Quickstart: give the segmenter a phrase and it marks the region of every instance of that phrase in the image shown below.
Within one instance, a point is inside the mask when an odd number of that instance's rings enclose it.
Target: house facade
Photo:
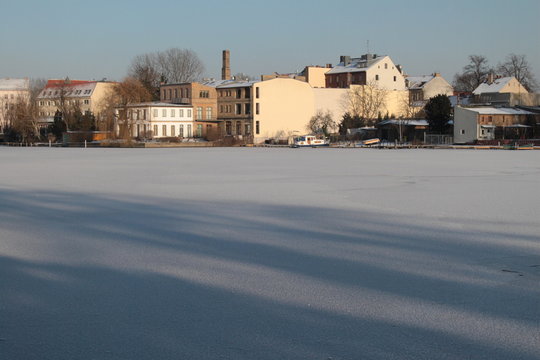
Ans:
[[[190,105],[186,105],[157,102],[150,102],[148,103],[131,104],[116,108],[117,120],[116,133],[121,136],[126,135],[136,138],[144,139],[176,137],[183,138],[190,138],[194,136],[193,107]]]
[[[106,100],[117,83],[113,82],[97,81],[71,80],[68,79],[64,80],[48,80],[47,84],[37,97],[38,108],[40,119],[42,126],[46,126],[53,123],[56,112],[61,112],[65,109],[78,109],[84,114],[90,114],[98,116],[102,109]]]
[[[15,103],[21,99],[28,99],[30,95],[30,91],[29,80],[26,78],[22,79],[18,78],[2,78],[0,81],[0,133],[3,133],[7,126],[9,126],[7,115],[8,111],[13,107]]]
[[[164,103],[171,103],[176,104],[189,105],[193,107],[194,132],[194,136],[199,137],[204,137],[211,140],[220,136],[220,121],[218,118],[217,91],[215,87],[196,82],[191,83],[171,84],[165,84],[160,87],[160,101]]]
[[[381,89],[390,90],[406,90],[405,81],[402,71],[401,66],[395,64],[389,56],[380,56],[373,54],[365,54],[358,58],[352,58],[349,56],[341,56],[339,64],[325,73],[326,88],[348,88],[352,85],[370,85]]]
[[[453,86],[443,78],[440,73],[433,73],[432,75],[410,76],[405,76],[405,82],[409,92],[411,104],[415,104],[418,106],[424,106],[430,98],[439,95],[453,96]]]
[[[514,77],[502,77],[498,78],[491,74],[490,74],[485,82],[481,84],[473,91],[474,103],[483,104],[514,106],[512,105],[537,105],[534,94],[530,94],[524,86]]]
[[[532,112],[517,108],[495,107],[463,107],[457,106],[454,110],[454,142],[459,144],[472,143],[479,141],[532,138],[540,134],[535,134],[535,129],[536,125],[540,120],[540,115]]]

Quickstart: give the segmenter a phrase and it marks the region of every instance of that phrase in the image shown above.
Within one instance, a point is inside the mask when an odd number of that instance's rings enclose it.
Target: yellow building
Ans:
[[[40,121],[44,126],[53,123],[55,114],[63,109],[72,109],[76,108],[84,114],[89,113],[98,116],[102,109],[105,100],[109,95],[116,83],[114,82],[71,80],[67,79],[65,80],[49,80],[44,88],[37,97],[39,111]]]

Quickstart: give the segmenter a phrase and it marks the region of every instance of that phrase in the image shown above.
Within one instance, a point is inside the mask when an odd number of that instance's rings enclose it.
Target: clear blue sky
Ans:
[[[232,73],[241,72],[256,76],[262,73],[291,72],[310,64],[337,63],[340,55],[357,56],[366,52],[366,41],[369,40],[371,52],[390,55],[395,62],[403,65],[406,72],[413,75],[426,74],[439,70],[449,81],[466,64],[468,54],[485,55],[494,66],[510,53],[525,54],[539,79],[540,71],[540,0],[501,1],[497,0],[410,1],[304,0],[155,1],[94,0],[90,1],[64,0],[0,0],[0,77],[25,77],[91,79],[107,78],[118,81],[125,76],[134,55],[175,47],[191,49],[197,53],[206,66],[206,77],[219,77],[221,68],[221,49],[230,49]]]

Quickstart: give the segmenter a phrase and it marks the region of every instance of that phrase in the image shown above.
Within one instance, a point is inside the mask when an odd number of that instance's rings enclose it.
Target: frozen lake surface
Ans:
[[[540,359],[540,151],[313,149],[66,149],[0,147],[0,359],[264,359]]]

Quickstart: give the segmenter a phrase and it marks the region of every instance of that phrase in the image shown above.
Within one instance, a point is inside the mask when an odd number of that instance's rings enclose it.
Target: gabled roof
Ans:
[[[96,81],[92,81],[72,80],[68,82],[61,80],[49,80],[45,88],[42,90],[38,96],[39,99],[50,98],[52,99],[61,96],[63,91],[63,96],[70,97],[87,97],[91,96],[98,82]]]
[[[358,72],[367,71],[378,63],[387,56],[379,56],[373,59],[363,58],[365,57],[357,58],[350,58],[350,64],[345,65],[345,63],[341,62],[325,74],[349,73],[354,72]]]
[[[495,79],[490,85],[486,82],[479,85],[473,92],[473,94],[478,95],[482,94],[483,93],[495,93],[500,92],[512,79],[516,79],[513,77],[503,77],[505,78],[501,78]]]
[[[422,89],[426,84],[432,80],[433,80],[434,76],[432,75],[423,75],[419,76],[408,76],[405,78],[408,85],[407,85],[409,89]]]
[[[0,80],[0,90],[11,91],[22,91],[29,90],[29,80],[27,79],[15,78],[3,78],[1,79]]]

